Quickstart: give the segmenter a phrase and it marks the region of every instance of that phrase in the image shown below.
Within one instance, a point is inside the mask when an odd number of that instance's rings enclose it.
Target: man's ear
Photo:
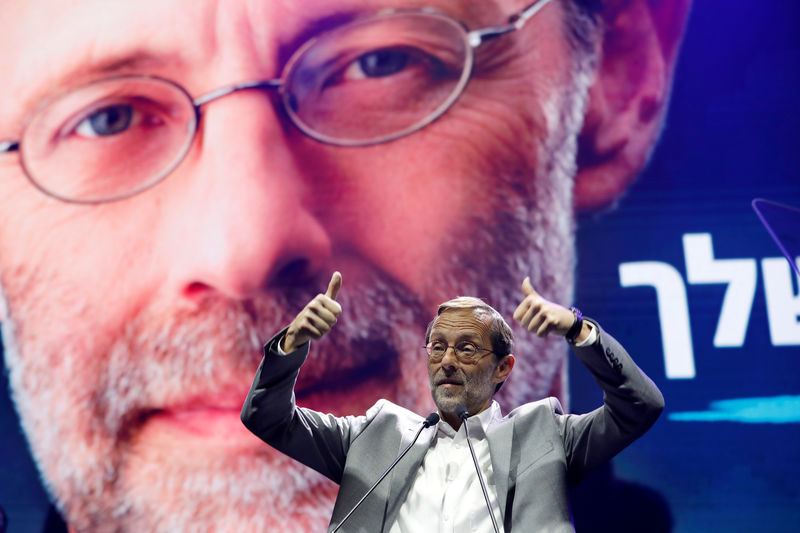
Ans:
[[[496,383],[502,382],[506,380],[512,369],[515,363],[515,358],[511,353],[502,358],[495,369],[493,380]]]
[[[590,89],[584,125],[579,137],[578,168],[575,183],[575,207],[579,210],[607,207],[618,198],[642,170],[657,140],[667,107],[675,63],[691,0],[607,0],[602,10],[602,33],[594,82]]]

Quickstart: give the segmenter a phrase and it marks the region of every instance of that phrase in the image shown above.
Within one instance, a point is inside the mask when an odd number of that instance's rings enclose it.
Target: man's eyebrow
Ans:
[[[111,75],[132,71],[141,71],[151,69],[162,68],[167,65],[172,66],[181,62],[176,58],[167,60],[165,57],[156,55],[146,50],[136,50],[123,56],[107,58],[91,65],[86,70],[87,73],[92,75],[96,74]]]
[[[308,41],[326,32],[349,23],[357,19],[366,15],[376,13],[375,9],[366,9],[362,7],[352,7],[350,8],[340,9],[336,12],[320,16],[311,15],[302,25],[300,29],[286,42],[280,45],[278,49],[278,59],[280,65],[285,65],[291,56]],[[276,78],[280,73],[275,73]]]
[[[123,54],[106,57],[93,61],[83,62],[55,71],[45,79],[37,83],[37,88],[29,93],[23,102],[23,108],[27,115],[43,102],[54,96],[94,81],[123,74],[141,73],[146,74],[157,69],[163,70],[169,67],[177,67],[182,61],[172,57],[168,59],[143,49],[137,49]]]
[[[153,70],[179,66],[182,62],[179,58],[171,56],[167,57],[145,49],[137,49],[87,62],[83,62],[56,73],[57,79],[53,81],[53,85],[68,86],[122,74],[133,73],[146,73]]]
[[[455,342],[469,341],[475,343],[482,341],[482,336],[476,332],[460,332],[456,338]],[[430,335],[430,340],[437,340],[446,341],[445,336],[439,332],[432,331]]]
[[[475,344],[479,344],[483,340],[482,336],[476,333],[464,333],[458,337],[457,342],[467,341],[471,342]]]
[[[171,56],[165,57],[143,48],[87,61],[73,60],[73,63],[62,62],[62,68],[57,67],[47,73],[37,72],[43,77],[33,80],[21,80],[17,89],[22,95],[16,107],[17,111],[7,125],[11,129],[22,130],[25,119],[44,103],[60,95],[92,82],[118,75],[139,73],[148,74],[157,69],[161,72],[178,67],[182,62],[179,58]]]

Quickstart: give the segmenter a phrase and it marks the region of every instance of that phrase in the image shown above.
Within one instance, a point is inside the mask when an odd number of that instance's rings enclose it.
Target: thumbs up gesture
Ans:
[[[516,309],[513,315],[514,320],[520,323],[524,328],[540,337],[544,337],[551,333],[563,336],[569,331],[575,321],[572,311],[562,306],[544,299],[531,285],[530,278],[526,277],[522,284],[523,299]]]
[[[338,271],[333,273],[325,294],[319,294],[312,299],[295,318],[289,326],[283,339],[281,347],[285,353],[290,353],[311,339],[320,339],[331,330],[342,310],[341,305],[335,300],[342,285],[342,276]]]

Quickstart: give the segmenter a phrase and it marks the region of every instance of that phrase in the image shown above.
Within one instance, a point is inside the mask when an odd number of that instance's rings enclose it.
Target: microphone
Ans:
[[[456,415],[462,420],[462,424],[464,428],[467,441],[476,470],[477,474],[484,497],[495,533],[499,533],[499,529],[495,517],[486,486],[481,469],[480,468],[473,445],[470,439],[467,422],[467,418],[469,415],[467,409],[464,405],[458,405],[456,408]]]
[[[438,423],[440,419],[440,415],[439,414],[434,412],[434,413],[429,414],[423,422],[423,428],[425,428],[438,424]]]
[[[336,533],[355,511],[362,503],[374,490],[378,485],[389,473],[395,466],[408,452],[418,439],[423,429],[424,429],[439,423],[440,417],[438,413],[432,413],[427,416],[422,425],[416,433],[412,441],[389,466],[355,505],[345,516],[337,526],[333,529],[332,533]]]
[[[434,412],[434,413],[429,414],[423,422],[423,428],[425,428],[438,424],[438,423],[440,419],[440,415],[439,414]]]

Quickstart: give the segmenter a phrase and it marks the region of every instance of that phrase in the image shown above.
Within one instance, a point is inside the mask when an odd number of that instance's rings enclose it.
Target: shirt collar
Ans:
[[[502,413],[499,404],[493,399],[489,407],[476,415],[468,417],[465,423],[469,424],[469,430],[471,435],[477,438],[481,438],[485,437],[486,432],[500,422],[502,418]],[[459,430],[458,434],[446,421],[442,419],[437,423],[438,433],[451,438],[456,438],[465,432]]]

